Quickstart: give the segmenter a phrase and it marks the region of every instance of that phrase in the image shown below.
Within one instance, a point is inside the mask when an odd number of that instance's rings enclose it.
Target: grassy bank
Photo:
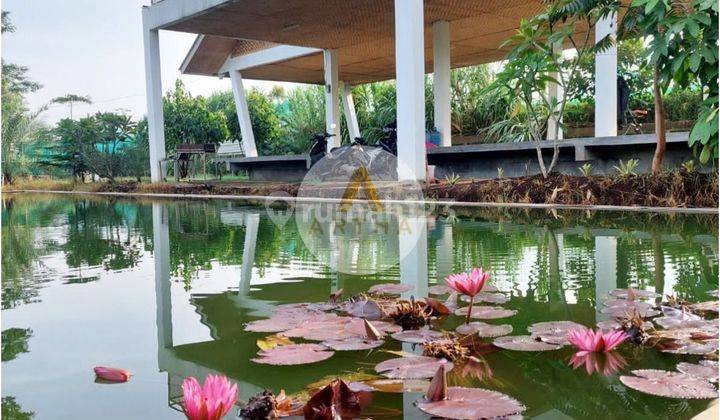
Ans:
[[[718,174],[680,171],[664,173],[656,176],[647,175],[613,176],[580,176],[552,174],[546,179],[536,176],[491,180],[461,180],[452,184],[442,181],[425,185],[424,192],[426,198],[434,200],[450,200],[468,202],[557,204],[568,205],[604,205],[625,206],[718,208]],[[135,181],[84,183],[80,184],[65,180],[19,180],[12,184],[3,186],[3,192],[30,190],[97,192],[149,193],[206,195],[251,195],[264,196],[281,191],[295,197],[299,188],[298,183],[280,183],[237,181],[200,181],[184,183],[161,183],[153,184]]]

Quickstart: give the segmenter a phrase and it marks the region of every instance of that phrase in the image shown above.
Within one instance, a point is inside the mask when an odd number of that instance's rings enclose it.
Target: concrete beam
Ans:
[[[337,51],[333,50],[326,50],[323,52],[324,64],[325,86],[325,105],[326,127],[326,132],[335,135],[328,139],[327,150],[329,151],[333,148],[339,146],[341,142],[340,131],[339,83],[338,72],[338,58]]]
[[[435,127],[439,132],[441,136],[441,146],[452,146],[451,119],[451,94],[450,90],[451,76],[450,41],[450,29],[449,22],[445,21],[439,21],[434,23],[432,27],[433,35],[433,63],[434,67],[433,82],[434,110],[434,119]]]
[[[247,102],[244,89],[242,76],[239,71],[231,71],[230,75],[236,108],[242,139],[243,150],[246,157],[257,157],[258,155]]]
[[[162,29],[166,27],[200,15],[205,14],[217,8],[232,2],[234,0],[164,0],[142,8],[143,20],[147,22],[146,28],[153,30]]]
[[[143,13],[143,33],[145,68],[147,112],[151,182],[159,182],[163,180],[165,175],[162,162],[166,158],[165,145],[162,90],[159,40],[159,34],[157,30],[149,29],[149,25],[146,20]]]
[[[595,136],[600,137],[617,136],[617,45],[613,41],[613,45],[605,51],[596,55],[595,60]],[[595,30],[595,38],[596,42],[608,35],[614,39],[617,31],[617,19],[614,14],[598,21]]]
[[[362,137],[360,131],[355,107],[352,92],[352,87],[348,84],[344,82],[340,82],[340,87],[342,98],[343,108],[348,128],[351,143],[355,138]]]
[[[248,54],[235,57],[228,57],[224,64],[220,67],[219,74],[226,74],[234,70],[239,71],[270,64],[280,62],[321,52],[322,50],[314,48],[302,47],[286,45],[281,45],[274,47]]]
[[[425,60],[424,55],[424,0],[395,0],[395,37],[397,109],[398,172],[399,180],[426,180],[425,116],[424,77]]]

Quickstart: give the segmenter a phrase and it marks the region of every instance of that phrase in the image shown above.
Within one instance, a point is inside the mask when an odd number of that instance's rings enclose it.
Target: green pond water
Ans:
[[[412,286],[414,296],[420,296],[450,273],[482,265],[492,273],[492,283],[512,297],[504,307],[518,310],[516,316],[487,322],[512,324],[515,334],[525,334],[529,325],[537,321],[571,320],[590,326],[608,318],[599,312],[600,298],[612,289],[632,286],[695,301],[711,300],[707,292],[718,288],[718,215],[482,209],[455,209],[413,219],[418,233],[410,247],[391,233],[381,233],[358,245],[340,241],[335,252],[357,272],[337,272],[325,257],[332,247],[307,246],[294,218],[278,223],[268,216],[265,207],[230,201],[141,201],[30,194],[4,196],[2,203],[2,409],[3,418],[90,419],[179,418],[182,378],[220,372],[238,383],[241,401],[265,388],[295,393],[323,377],[358,372],[373,373],[374,364],[396,356],[383,350],[421,351],[388,338],[381,350],[340,352],[324,362],[299,366],[269,366],[250,362],[259,350],[255,341],[269,334],[247,333],[242,326],[250,321],[269,317],[274,306],[284,303],[325,301],[330,293],[343,287],[345,297],[361,293],[376,283],[401,282]],[[625,344],[618,351],[628,365],[609,377],[568,366],[572,348],[543,352],[498,351],[486,355],[482,378],[450,375],[451,384],[488,388],[508,394],[527,406],[526,418],[559,419],[630,419],[659,418],[688,419],[707,408],[709,402],[654,397],[626,388],[617,377],[637,368],[673,370],[679,361],[698,361],[696,356],[676,356]],[[376,393],[366,416],[376,418],[427,418],[413,406],[421,394]],[[120,366],[135,373],[129,383],[110,385],[95,382],[92,366]],[[440,324],[448,330],[461,321],[456,316]]]

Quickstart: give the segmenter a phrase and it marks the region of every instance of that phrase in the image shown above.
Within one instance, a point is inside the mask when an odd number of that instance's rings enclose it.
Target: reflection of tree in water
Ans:
[[[15,308],[18,304],[35,302],[43,284],[56,279],[57,275],[47,270],[40,258],[55,252],[62,252],[68,266],[80,269],[84,266],[101,266],[106,270],[116,270],[137,266],[142,245],[152,233],[152,221],[149,208],[132,203],[93,199],[75,200],[42,195],[22,195],[3,199],[2,222],[2,309]],[[60,244],[54,232],[61,228],[66,242]]]
[[[121,205],[113,202],[98,202],[89,200],[75,202],[73,210],[68,215],[68,222],[67,239],[62,248],[66,255],[67,264],[71,267],[76,268],[84,266],[103,266],[105,270],[115,270],[134,267],[138,264],[141,246],[126,224],[128,210],[137,210],[136,206]]]
[[[172,277],[180,278],[185,284],[185,288],[189,288],[193,280],[197,278],[199,271],[210,270],[212,261],[225,265],[238,265],[242,263],[246,227],[223,224],[220,218],[220,207],[223,203],[174,203],[168,206],[170,245],[170,265]],[[284,265],[298,259],[304,261],[311,259],[311,255],[304,245],[293,221],[288,222],[281,230],[269,218],[261,217],[259,223],[254,265],[262,278],[265,268],[274,265]],[[254,212],[259,209],[247,207],[247,212]]]
[[[9,328],[1,332],[2,362],[13,360],[20,354],[29,352],[28,340],[32,337],[33,331],[29,328]]]
[[[16,402],[15,397],[11,396],[2,397],[1,412],[1,416],[3,419],[14,420],[25,420],[32,419],[36,413],[29,411],[22,411],[22,407]]]

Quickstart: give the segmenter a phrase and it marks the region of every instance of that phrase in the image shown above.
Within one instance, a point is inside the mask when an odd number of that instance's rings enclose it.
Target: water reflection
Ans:
[[[325,244],[328,252],[320,258],[305,245],[293,219],[280,227],[266,216],[263,209],[230,202],[187,202],[141,203],[123,201],[50,199],[4,200],[2,219],[3,311],[20,311],[43,303],[43,288],[59,279],[62,288],[76,287],[76,293],[122,286],[122,282],[140,275],[145,263],[154,282],[155,304],[144,316],[156,318],[157,353],[148,355],[167,376],[161,384],[169,405],[177,410],[182,377],[224,373],[239,382],[243,400],[264,388],[294,392],[317,379],[349,370],[362,369],[388,357],[381,352],[336,355],[326,363],[289,368],[261,367],[249,361],[257,352],[255,341],[263,335],[245,333],[243,323],[269,315],[275,304],[325,300],[330,293],[344,288],[344,296],[357,295],[376,283],[401,282],[414,287],[406,296],[426,296],[428,285],[440,282],[448,274],[480,265],[491,271],[494,284],[512,295],[506,307],[520,311],[508,321],[519,335],[533,322],[570,319],[589,326],[606,317],[595,306],[601,296],[616,287],[638,287],[695,301],[706,300],[705,292],[717,288],[717,216],[708,215],[671,216],[639,214],[469,210],[456,218],[441,216],[408,218],[418,237],[404,236],[398,225],[389,227],[397,235],[351,247],[329,234]],[[468,367],[467,380],[492,388],[511,386],[514,395],[529,407],[532,416],[558,410],[577,418],[588,418],[597,409],[615,415],[644,411],[657,414],[698,412],[702,403],[678,404],[618,393],[616,375],[601,381],[567,367],[571,353],[534,356],[509,352],[488,355],[481,366]],[[11,364],[24,360],[45,360],[33,344],[37,331],[30,315],[13,325],[3,324],[3,343],[15,343],[3,350],[3,362]],[[675,358],[650,354],[622,354],[632,368],[674,368]],[[360,264],[371,270],[394,254],[396,262],[382,271],[362,275],[339,272],[340,264]],[[382,402],[412,418],[416,396],[388,397]],[[6,391],[29,410],[37,411],[10,387]],[[389,342],[388,349],[418,351]],[[72,283],[74,279],[96,278],[91,284]],[[397,248],[395,253],[386,252],[388,243]],[[62,311],[52,314],[62,321]]]

